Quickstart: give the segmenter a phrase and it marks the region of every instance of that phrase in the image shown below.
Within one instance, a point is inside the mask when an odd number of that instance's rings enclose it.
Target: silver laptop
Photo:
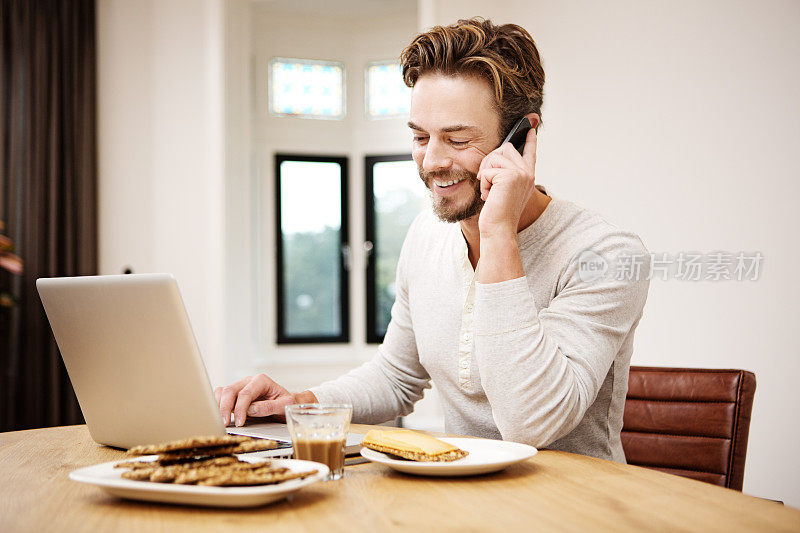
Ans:
[[[202,435],[223,435],[226,431],[175,279],[169,273],[37,279],[37,288],[92,438],[101,444],[123,448]],[[276,423],[249,423],[242,428],[228,428],[227,432],[284,441],[281,447],[267,455],[288,456],[292,453],[287,425]],[[347,453],[357,453],[363,436],[350,433],[347,439]]]

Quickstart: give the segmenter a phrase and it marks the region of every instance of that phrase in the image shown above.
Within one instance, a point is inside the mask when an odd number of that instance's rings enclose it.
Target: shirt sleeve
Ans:
[[[610,267],[605,274],[595,279],[592,272],[580,272],[577,260],[572,262],[561,276],[566,282],[547,308],[540,308],[535,301],[526,277],[490,284],[476,284],[475,303],[475,351],[482,384],[491,407],[494,421],[504,439],[544,447],[567,434],[578,425],[593,402],[625,339],[641,318],[648,291],[649,254],[636,236],[618,234],[590,248]],[[614,267],[626,257],[633,257],[640,263],[641,275],[619,275]]]
[[[416,224],[412,224],[402,248],[398,264],[395,285],[396,296],[391,311],[391,317],[384,340],[374,357],[359,367],[340,377],[310,389],[321,403],[347,403],[353,405],[353,422],[369,424],[381,423],[412,412],[414,404],[423,397],[424,389],[430,388],[430,376],[420,363],[409,309],[407,275],[407,250],[411,248],[409,241],[413,239],[413,231]]]

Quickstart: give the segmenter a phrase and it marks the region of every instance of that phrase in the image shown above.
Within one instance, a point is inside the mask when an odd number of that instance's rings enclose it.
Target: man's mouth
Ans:
[[[480,183],[475,174],[462,169],[455,169],[445,172],[424,171],[421,167],[419,173],[421,179],[431,191],[432,195],[434,213],[443,221],[452,223],[467,219],[479,213],[483,204],[480,195]],[[462,197],[462,202],[455,201],[457,197]]]
[[[462,178],[458,179],[446,181],[434,179],[433,182],[436,186],[443,188],[449,187],[465,180],[467,178]]]

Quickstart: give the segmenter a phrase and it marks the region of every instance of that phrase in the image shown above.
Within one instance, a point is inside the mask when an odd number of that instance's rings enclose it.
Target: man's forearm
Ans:
[[[502,282],[476,285],[474,311],[476,360],[484,391],[491,405],[495,422],[503,438],[542,446],[564,436],[580,422],[596,397],[626,338],[642,315],[649,282],[606,277],[592,280],[581,279],[577,263],[571,263],[562,287],[549,304],[538,306],[525,277]],[[615,237],[595,244],[593,250],[611,263],[618,256],[647,253],[639,241]]]

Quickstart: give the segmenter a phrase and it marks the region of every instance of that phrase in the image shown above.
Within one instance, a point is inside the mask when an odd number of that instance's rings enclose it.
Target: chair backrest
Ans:
[[[755,374],[742,370],[726,370],[646,367],[631,367],[622,434],[622,443],[628,463],[699,480],[741,491],[742,487],[751,413],[756,385]]]

